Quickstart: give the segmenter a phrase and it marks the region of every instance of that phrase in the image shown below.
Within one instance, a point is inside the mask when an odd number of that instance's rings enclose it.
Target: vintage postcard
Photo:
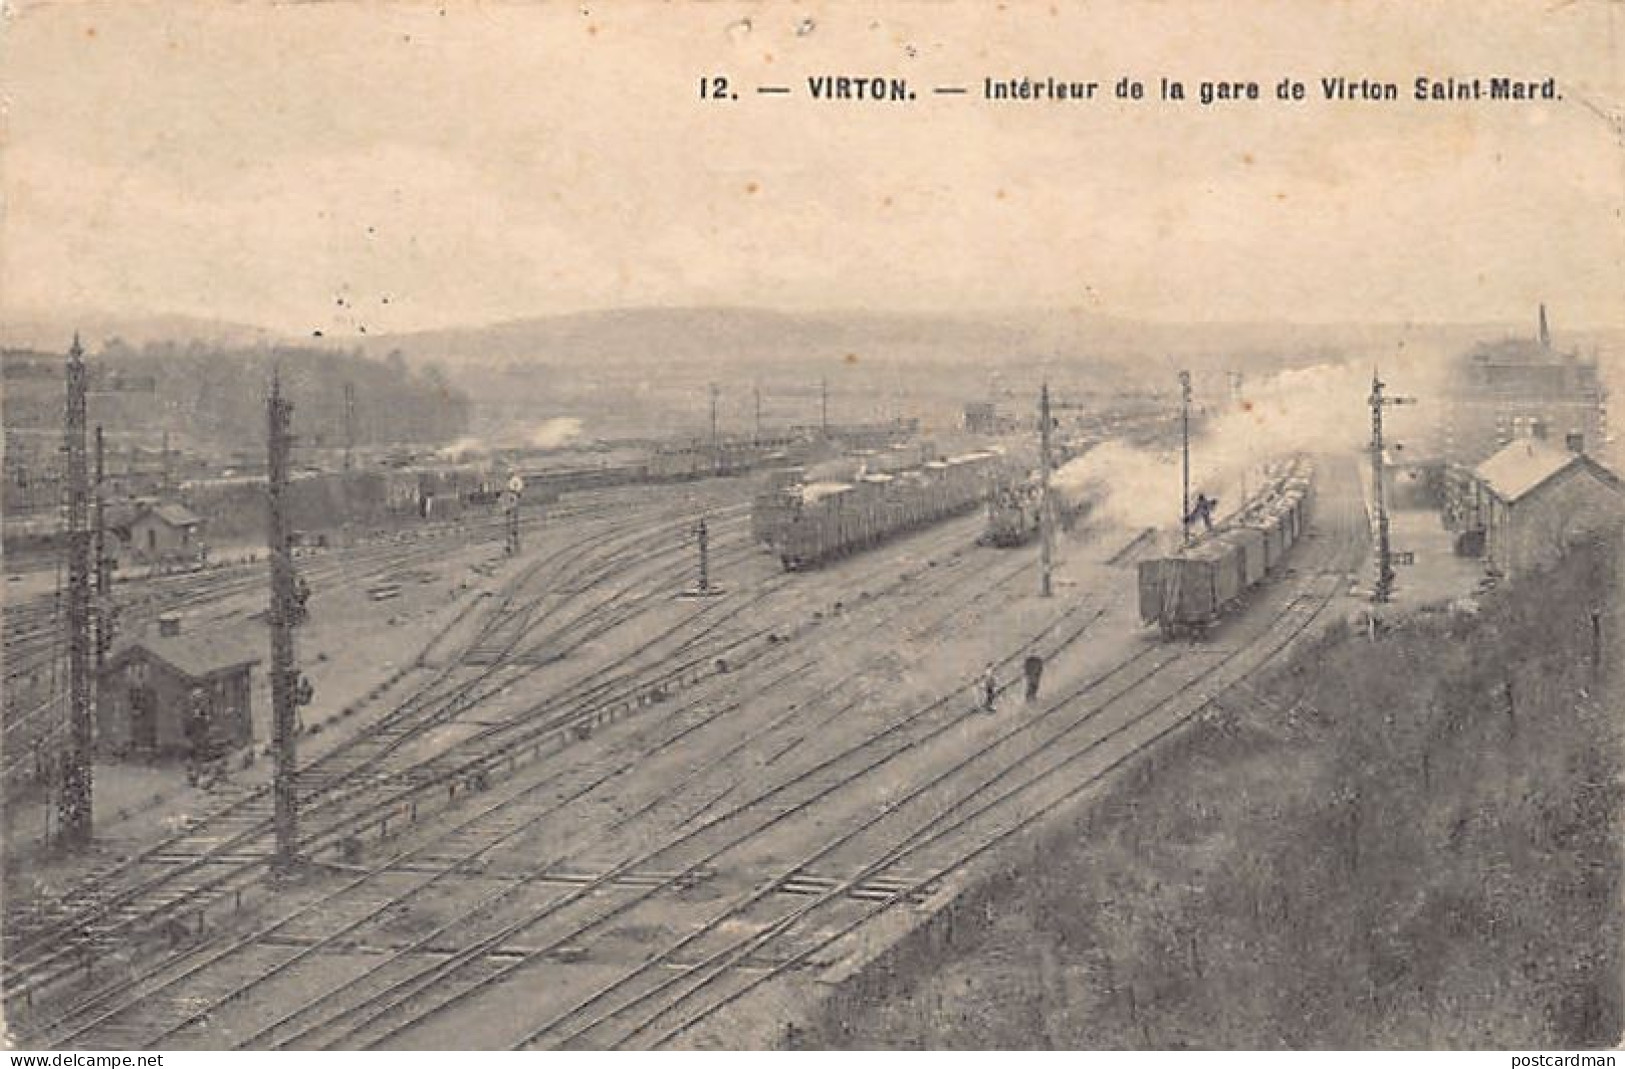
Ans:
[[[1621,1038],[1625,460],[1615,407],[1625,376],[1625,6],[1600,0],[1302,4],[1285,0],[717,2],[11,0],[0,11],[0,306],[4,631],[1,973],[6,1044],[35,1052],[179,1052],[704,1049],[1479,1050],[1566,1053],[1567,1065],[1608,1065]]]

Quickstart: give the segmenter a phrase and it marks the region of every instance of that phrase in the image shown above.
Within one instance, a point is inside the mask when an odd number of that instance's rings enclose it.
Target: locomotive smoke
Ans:
[[[1259,486],[1264,465],[1297,452],[1350,456],[1366,450],[1370,435],[1371,360],[1316,364],[1245,383],[1240,399],[1194,397],[1193,407],[1209,414],[1205,420],[1193,420],[1191,496],[1203,493],[1219,499],[1218,516],[1230,515]],[[1060,468],[1054,479],[1062,494],[1096,497],[1095,516],[1130,528],[1178,528],[1181,497],[1178,439],[1154,451],[1119,441],[1107,442]],[[1424,454],[1432,444],[1416,436],[1437,423],[1437,409],[1428,398],[1440,396],[1442,362],[1432,355],[1412,353],[1385,359],[1381,372],[1392,393],[1417,396],[1418,405],[1392,411],[1386,418],[1390,441]]]
[[[459,438],[436,452],[444,459],[455,460],[486,455],[496,450],[519,449],[554,449],[563,447],[581,436],[583,425],[582,420],[572,417],[554,417],[546,420],[527,431],[509,430],[490,439],[469,435]]]
[[[582,420],[571,417],[557,417],[545,421],[533,429],[529,434],[527,442],[532,448],[545,449],[560,448],[580,436],[583,427]]]
[[[465,435],[448,444],[437,451],[437,455],[443,459],[455,461],[468,456],[477,456],[488,452],[488,448],[483,440],[475,436]]]

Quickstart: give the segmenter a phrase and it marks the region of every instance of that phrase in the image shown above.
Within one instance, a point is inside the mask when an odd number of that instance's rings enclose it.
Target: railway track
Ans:
[[[368,577],[443,554],[445,542],[473,544],[485,541],[500,545],[506,534],[505,520],[499,516],[483,516],[418,527],[410,527],[348,547],[296,550],[296,556],[307,579],[324,584]],[[118,585],[119,592],[135,607],[155,612],[192,608],[239,594],[266,589],[267,580],[263,561],[226,564],[202,571],[133,578]],[[5,638],[7,650],[17,654],[53,635],[60,622],[59,594],[42,595],[5,607]],[[604,519],[614,514],[611,510],[626,508],[624,503],[583,501],[533,512],[521,524],[525,531],[538,531],[561,520]],[[5,672],[10,680],[19,671],[14,663]]]
[[[442,557],[447,552],[443,541],[452,536],[465,543],[500,542],[504,535],[500,520],[436,528],[424,535],[390,540],[353,549],[306,557],[300,568],[306,580],[319,589],[357,587]],[[153,578],[124,593],[121,624],[127,629],[168,612],[200,610],[268,589],[263,565],[249,565],[203,573]],[[56,663],[61,657],[61,621],[56,597],[6,607],[6,679],[8,688],[21,685],[30,675],[63,671]],[[8,704],[2,749],[9,755],[0,769],[0,782],[10,785],[20,783],[37,747],[53,745],[67,728],[58,697],[32,703],[20,710]]]
[[[235,834],[202,836],[207,842],[178,843],[174,841],[161,845],[134,862],[160,860],[178,864],[189,871],[199,869],[203,863],[234,857],[242,859],[244,849],[250,846],[250,830],[238,831],[232,824],[253,826],[261,815],[253,810],[256,800],[251,798],[234,805],[215,822],[215,831],[222,825]],[[134,894],[120,894],[118,902],[95,901],[95,888],[80,891],[70,903],[84,907],[75,911],[81,917],[86,913],[113,916],[115,926],[127,928],[140,921],[153,919],[147,912],[132,907],[129,899],[154,888],[142,885]],[[211,880],[201,886],[166,889],[158,912],[175,912],[183,908],[199,909],[207,905],[208,891],[217,899],[226,889],[220,880]],[[54,959],[72,958],[76,950],[84,949],[85,939],[52,940]],[[51,935],[58,935],[72,924],[52,917]],[[15,978],[28,966],[16,967],[14,957],[8,964],[14,964]],[[134,867],[133,863],[123,867],[128,870]],[[9,989],[18,990],[14,983]],[[164,882],[156,879],[149,883]]]
[[[710,767],[696,767],[687,778],[677,783],[677,795],[702,787],[707,771],[723,767],[736,758],[754,753],[759,757],[765,754],[773,761],[784,760],[786,754],[810,753],[816,748],[806,741],[805,736],[836,720],[862,699],[862,695],[848,698],[823,714],[810,731],[805,721],[805,710],[795,705],[760,729],[741,738],[732,747],[713,757]],[[438,859],[410,854],[418,864],[429,866],[425,871],[428,882],[437,885],[459,871],[469,858],[477,859],[493,852],[525,834],[523,819],[516,822],[517,805],[534,803],[535,798],[527,796],[530,801],[523,803],[508,799],[482,806],[454,826],[469,838],[458,864],[449,865]],[[842,766],[826,760],[813,767],[835,778],[821,788],[816,776],[807,780],[804,773],[791,780],[775,784],[765,796],[769,809],[763,811],[768,821],[767,827],[749,833],[743,841],[748,842],[765,831],[806,811],[815,799],[797,801],[792,797],[775,807],[771,801],[774,796],[787,797],[784,782],[799,783],[800,789],[821,796],[837,793],[919,743],[926,735],[911,735],[903,731],[891,736],[892,745],[878,744],[871,738],[862,744],[870,749],[867,756],[877,762],[843,778],[840,773]],[[646,857],[644,866],[620,866],[594,873],[589,865],[582,876],[560,871],[556,864],[548,866],[536,875],[534,882],[574,881],[573,887],[590,888],[584,897],[614,888],[641,887],[652,895],[681,885],[685,879],[703,878],[705,863],[679,867],[675,861],[663,862],[661,853]],[[130,1012],[128,1007],[109,1006],[105,998],[88,1000],[56,1022],[49,1032],[64,1035],[79,1041],[119,1037],[117,1020]],[[418,1018],[412,1016],[410,1002],[435,986],[430,984],[407,998],[409,1004],[405,1010],[398,1004],[376,1003],[372,1014],[350,1011],[348,1031],[339,1030],[340,1039],[346,1036],[352,1039],[378,1033],[370,1042],[386,1042],[405,1029],[415,1028]],[[696,823],[692,831],[703,832],[714,837],[722,834],[718,829],[738,831],[746,813],[763,805],[763,795],[736,804],[718,813],[716,804],[726,800],[725,795],[693,805],[670,817],[679,827]],[[488,757],[495,748],[511,748],[516,738],[522,738],[520,725],[534,736],[536,724],[523,724],[528,720],[534,720],[537,710],[533,708],[514,715],[507,722],[493,726],[480,745],[471,749]],[[774,891],[780,894],[805,897],[829,893],[847,881],[806,872],[795,872],[775,881]],[[898,892],[903,885],[896,879],[878,875],[873,879],[852,883],[839,894],[856,901],[877,901]],[[129,1029],[131,1035],[151,1036],[156,1028],[160,1038],[171,1038],[197,1022],[195,1002],[184,1002],[180,1005],[194,1007],[190,1020],[183,1014],[180,1022],[176,1023],[172,1012],[165,1018],[169,1023],[138,1020]],[[569,798],[581,797],[620,777],[624,778],[647,758],[647,754],[636,756],[618,768],[589,780],[578,791],[565,791]],[[523,670],[514,665],[512,654],[520,644],[499,636],[494,642],[496,664],[488,666],[461,666],[465,674],[472,668],[501,668],[504,672],[515,673]],[[781,671],[775,679],[788,686],[805,676],[807,666],[791,664],[788,657],[776,661],[770,657],[760,657],[766,671],[776,664]],[[657,795],[624,816],[623,825],[638,823],[664,810],[675,808]],[[508,621],[507,634],[524,635],[532,631],[523,603],[516,601],[511,614],[498,613],[493,617]],[[583,609],[580,618],[589,621],[596,615],[602,618],[617,603],[624,603],[626,595],[635,589],[636,583],[626,582],[620,588],[621,597],[607,596],[596,609]],[[686,726],[667,742],[668,746],[720,718],[740,702],[709,711],[696,722]],[[299,1038],[333,1034],[334,1023],[328,1022],[307,1035],[292,1029],[292,1034],[277,1041],[278,1045],[304,1045]],[[945,705],[936,705],[928,711],[916,711],[917,715],[904,718],[916,733],[924,731],[932,715],[940,714]],[[223,987],[213,1000],[223,1007],[241,1000],[243,983]],[[184,970],[197,966],[197,961],[190,954],[171,959],[166,968],[191,976]],[[467,774],[467,763],[451,770],[453,776],[439,770],[427,777],[437,784],[456,781],[453,774]],[[368,870],[371,877],[385,870],[398,874],[408,862],[398,863],[392,860]],[[646,667],[628,676],[628,684],[646,684],[654,678]],[[291,943],[283,950],[295,954],[310,947],[324,944],[306,939],[303,944]],[[856,764],[866,751],[861,748],[834,759]],[[591,715],[591,698],[572,714],[576,725],[583,714]],[[696,657],[692,667],[698,668],[715,650],[709,646]],[[361,891],[369,876],[357,876],[353,884],[345,885],[348,890]],[[353,773],[334,777],[326,789],[334,789],[332,783],[354,781]],[[676,851],[685,838],[661,844],[663,850]],[[248,953],[239,947],[228,955],[233,960],[243,960]],[[566,719],[545,725],[550,730],[568,726],[572,722]],[[955,700],[963,693],[956,687],[954,693],[941,699],[944,704]],[[1087,622],[1070,634],[1066,641],[1073,641],[1087,627]],[[783,731],[799,732],[800,736],[786,740],[778,736]],[[264,953],[266,945],[263,940],[251,941],[260,953]],[[698,653],[700,644],[691,637],[688,649]],[[359,923],[367,923],[368,907],[362,907]],[[470,964],[485,959],[477,956],[468,958],[464,964],[479,970]],[[513,960],[525,962],[535,959],[528,953]],[[1033,647],[1024,644],[1022,648],[1011,655],[1012,661],[1024,650]],[[554,951],[568,951],[570,943],[554,947]],[[215,859],[222,860],[230,855],[220,850]],[[949,718],[948,726],[958,724],[962,718]],[[265,982],[262,978],[243,982],[250,985]],[[421,770],[422,766],[409,764],[408,770]],[[184,997],[195,1000],[201,997],[194,993]],[[1042,642],[1042,633],[1029,641]],[[1051,636],[1051,641],[1061,641],[1062,635]],[[481,988],[476,985],[475,994],[466,997],[476,997]],[[399,1022],[403,1014],[408,1019],[404,1025]],[[874,571],[884,571],[883,561]],[[621,623],[636,617],[632,612]],[[794,647],[780,647],[781,654]],[[724,851],[734,849],[738,844],[730,844]],[[558,789],[556,781],[550,784],[556,793]],[[761,638],[760,634],[752,634],[749,639]],[[283,1032],[291,1031],[283,1021]],[[268,1033],[263,1038],[269,1040],[275,1037]],[[205,996],[203,1003],[208,1005],[211,1000]],[[1074,612],[1081,613],[1086,611],[1080,607]],[[872,750],[877,744],[882,748],[878,751]],[[1031,567],[1025,564],[1018,571]],[[363,796],[376,797],[361,791]],[[400,749],[386,746],[391,751]]]
[[[868,827],[850,828],[802,859],[801,870],[824,864],[848,875],[737,939],[714,940],[723,920],[749,910],[762,896],[754,894],[736,902],[652,960],[526,1034],[517,1045],[661,1046],[670,1044],[772,981],[783,977],[890,910],[943,883],[1088,790],[1208,708],[1215,698],[1275,658],[1306,632],[1342,591],[1363,558],[1356,514],[1346,500],[1328,565],[1296,578],[1294,594],[1243,638],[1230,633],[1231,646],[1215,658],[1165,660],[1104,698],[1097,689],[1138,659],[1132,657],[1053,702],[1035,719],[1004,732],[994,743],[938,777],[954,776],[999,748],[1006,751],[991,768],[978,769],[976,782],[956,788],[951,804],[919,814],[911,832],[885,846],[864,840]],[[850,890],[906,866],[911,875],[888,882],[891,890],[864,902],[853,897]],[[650,980],[650,964],[674,966]],[[761,967],[751,973],[738,967],[755,958]],[[777,944],[782,951],[764,962],[763,956]]]
[[[944,616],[947,616],[947,614],[944,614]],[[1021,569],[1024,570],[1026,569]]]
[[[104,951],[117,937],[171,912],[206,907],[238,883],[210,870],[222,858],[264,857],[265,833],[269,829],[270,803],[268,788],[241,796],[204,821],[104,873],[92,875],[61,903],[47,903],[45,914],[31,925],[12,915],[9,926],[5,981],[9,995],[30,993],[85,956]],[[325,755],[302,772],[315,786],[302,785],[306,803],[375,766],[382,757],[398,749],[415,735],[453,716],[464,707],[471,688],[508,670],[503,663],[483,667],[472,677],[455,666],[441,673],[382,720],[375,731]],[[604,539],[600,531],[532,566],[520,583],[532,580],[550,564],[580,565],[584,552],[602,554],[612,570],[625,561],[614,555],[649,535],[644,530],[615,539]],[[510,606],[496,615],[499,623],[507,623],[515,610]],[[513,631],[513,644],[524,633]],[[328,835],[337,834],[337,821]],[[143,867],[160,870],[144,874]]]
[[[583,998],[568,1003],[520,1037],[515,1046],[604,1046],[669,1043],[767,982],[804,964],[881,913],[920,896],[1073,798],[1200,712],[1215,694],[1267,663],[1307,629],[1344,586],[1360,545],[1346,517],[1326,569],[1295,580],[1293,595],[1265,621],[1234,621],[1229,634],[1233,645],[1218,657],[1165,647],[1147,646],[933,775],[867,819],[832,822],[841,832],[793,861],[779,860],[748,890]],[[544,960],[557,960],[663,892],[679,889],[779,823],[804,817],[820,801],[927,744],[917,736],[878,754],[870,737],[816,769],[833,780],[807,774],[786,780],[665,844],[605,871],[586,887],[601,895],[635,872],[656,871],[667,875],[606,909],[593,909],[590,895],[573,893],[473,939],[431,969],[396,983],[283,1042],[291,1045],[382,1046],[397,1042],[421,1042],[426,1021],[456,1019],[456,1011],[502,985],[511,989],[520,970]],[[527,949],[497,954],[524,935]],[[782,890],[791,885],[799,892],[788,910]],[[844,875],[828,877],[814,871],[822,865]],[[938,726],[949,731],[968,713]],[[865,762],[843,771],[840,760]],[[531,930],[548,920],[545,937]]]
[[[444,554],[446,541],[470,544],[485,541],[500,545],[506,534],[505,520],[498,515],[400,529],[353,546],[326,550],[311,549],[299,552],[302,574],[315,585],[363,582]],[[264,563],[244,562],[197,572],[153,576],[118,584],[128,609],[143,618],[161,613],[202,607],[234,596],[268,589]],[[61,628],[60,594],[39,596],[4,606],[4,643],[8,654],[4,677],[10,682],[36,669]],[[540,532],[559,522],[612,518],[636,502],[623,491],[578,491],[567,500],[530,510],[521,523],[523,531]]]

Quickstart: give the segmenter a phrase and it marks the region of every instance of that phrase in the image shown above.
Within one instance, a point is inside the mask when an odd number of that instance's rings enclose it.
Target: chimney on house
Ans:
[[[1584,453],[1584,433],[1577,431],[1571,431],[1566,436],[1566,445],[1568,450],[1573,453],[1580,454]]]
[[[178,637],[181,633],[181,615],[170,611],[159,616],[158,621],[158,629],[159,637],[165,638]]]

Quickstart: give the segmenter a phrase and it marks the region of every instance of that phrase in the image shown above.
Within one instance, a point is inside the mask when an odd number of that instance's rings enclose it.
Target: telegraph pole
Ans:
[[[61,838],[67,848],[78,851],[91,844],[93,821],[92,726],[90,660],[92,649],[91,622],[91,538],[87,523],[89,491],[86,458],[86,410],[87,376],[80,339],[76,333],[67,360],[65,439],[67,467],[68,606],[70,700],[68,741],[63,759],[62,791],[59,798]]]
[[[521,550],[520,504],[525,484],[522,476],[516,471],[510,477],[502,499],[506,536],[505,548],[508,555],[517,555]]]
[[[95,460],[93,493],[94,511],[93,564],[95,577],[96,611],[95,665],[98,679],[101,671],[105,666],[107,653],[111,643],[112,621],[111,561],[106,552],[105,448],[103,426],[98,424],[95,431]]]
[[[1373,592],[1373,601],[1383,603],[1390,599],[1395,575],[1392,565],[1389,518],[1385,503],[1383,472],[1384,443],[1382,414],[1384,407],[1411,404],[1416,399],[1408,397],[1386,397],[1383,392],[1385,386],[1374,367],[1369,403],[1372,413],[1372,431],[1371,458],[1374,509],[1376,513],[1378,548],[1376,581]]]
[[[1040,596],[1047,598],[1052,596],[1053,541],[1053,512],[1051,498],[1051,435],[1052,423],[1050,395],[1046,381],[1041,387],[1039,410],[1040,428],[1040,553],[1041,575]]]
[[[710,413],[710,445],[714,471],[721,470],[721,459],[718,429],[718,407],[720,388],[716,383],[710,383],[709,387]]]
[[[1244,377],[1241,371],[1233,370],[1228,373],[1232,411],[1240,411],[1245,409],[1244,386]],[[1248,477],[1252,455],[1250,449],[1244,452],[1241,474],[1241,486],[1239,501],[1244,505],[1249,500]]]
[[[828,389],[827,378],[822,378],[820,382],[820,389],[821,411],[820,423],[822,435],[826,440],[829,436],[828,409]]]
[[[762,403],[760,387],[758,383],[753,389],[754,399],[754,444],[759,446],[762,438]]]
[[[285,873],[298,861],[297,762],[297,708],[303,692],[308,690],[295,665],[294,628],[298,610],[298,588],[291,554],[286,512],[292,404],[281,396],[279,376],[274,373],[268,403],[268,453],[270,589],[271,683],[273,709],[273,739],[275,751],[274,808],[276,839],[275,867]]]
[[[702,516],[698,522],[696,529],[699,557],[698,590],[702,595],[710,593],[709,570],[709,537],[706,519]]]
[[[344,384],[344,417],[345,449],[342,468],[347,472],[353,470],[357,431],[356,412],[357,408],[355,383],[347,380]]]
[[[681,591],[677,596],[681,598],[708,598],[723,594],[725,590],[711,586],[709,564],[709,528],[707,519],[702,515],[692,530],[698,549],[698,581],[695,587]]]
[[[1183,544],[1187,546],[1191,543],[1190,460],[1190,405],[1192,396],[1190,371],[1182,370],[1179,374],[1181,393],[1182,463],[1182,501],[1181,516]]]

